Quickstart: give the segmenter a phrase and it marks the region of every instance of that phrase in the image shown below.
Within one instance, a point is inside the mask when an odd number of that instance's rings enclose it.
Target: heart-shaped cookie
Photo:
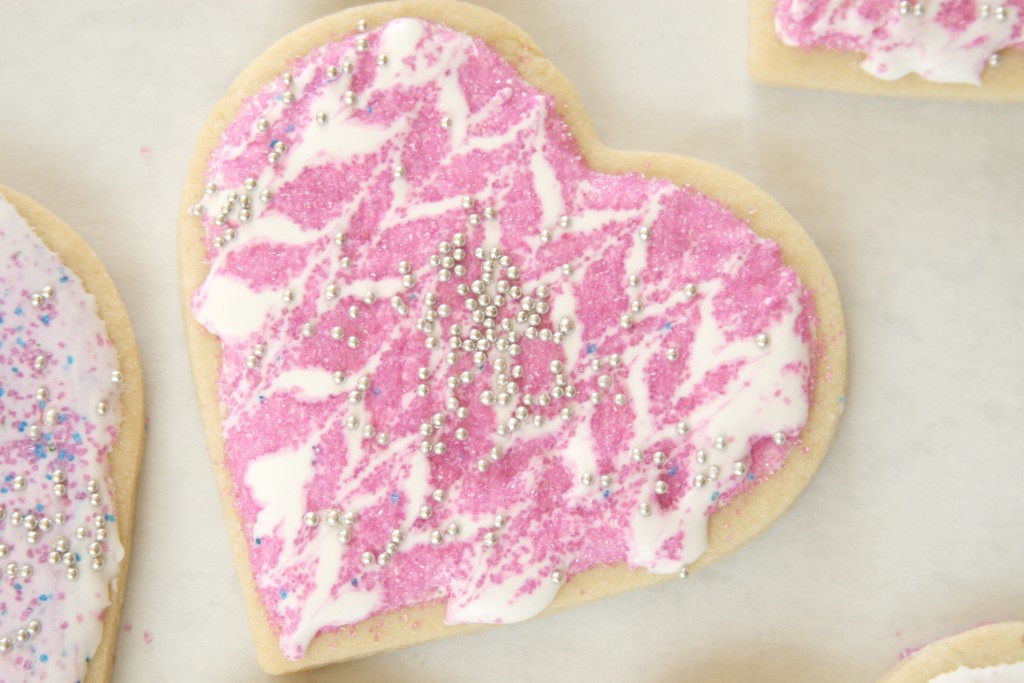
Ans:
[[[137,348],[125,308],[106,270],[82,239],[49,211],[16,192],[0,187],[0,465],[0,567],[5,571],[0,586],[0,681],[100,682],[109,680],[127,575],[136,484],[144,437],[143,385]]]
[[[927,645],[915,652],[881,679],[881,683],[1008,683],[1024,680],[1024,622],[1006,622],[978,627],[957,635],[946,638]]]
[[[284,39],[245,71],[215,112],[197,148],[182,207],[180,255],[187,326],[201,408],[263,666],[273,673],[294,670],[465,631],[482,623],[507,623],[679,575],[716,559],[762,530],[790,504],[814,472],[834,431],[845,384],[845,340],[838,296],[826,264],[797,224],[766,194],[727,171],[683,157],[610,151],[599,144],[577,95],[523,32],[487,10],[446,1],[370,5],[329,17]],[[711,513],[728,503],[730,520]]]

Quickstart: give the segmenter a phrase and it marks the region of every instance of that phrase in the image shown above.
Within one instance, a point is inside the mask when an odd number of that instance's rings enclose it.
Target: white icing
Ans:
[[[929,683],[1021,683],[1024,679],[1024,661],[1014,663],[998,664],[987,667],[973,668],[962,665],[953,671],[931,678]]]
[[[9,547],[0,564],[30,568],[32,574],[0,580],[0,638],[10,639],[12,650],[0,653],[0,680],[13,682],[22,680],[68,682],[81,680],[102,636],[103,612],[110,603],[110,587],[117,576],[124,551],[119,539],[108,462],[121,414],[119,385],[111,381],[111,373],[118,368],[117,353],[98,314],[97,305],[75,274],[50,251],[10,203],[0,195],[0,468],[0,506],[5,514],[0,526],[0,541]],[[76,563],[77,579],[68,578],[64,563],[50,564],[46,557],[61,536],[68,540],[69,550],[80,558]],[[103,567],[93,570],[88,547],[95,539],[94,515],[105,515],[107,540],[101,542]],[[48,520],[49,529],[37,525],[38,542],[29,541],[30,530],[11,521],[15,512]],[[32,620],[38,620],[42,630],[22,644],[14,636]],[[56,495],[52,475],[59,469],[65,473],[68,496]],[[53,298],[33,307],[30,297],[48,286],[53,288]],[[85,488],[94,479],[100,505],[92,506]],[[50,358],[44,369],[33,368],[33,357],[42,354]],[[55,424],[48,424],[45,415],[52,408],[59,417]],[[75,528],[87,527],[89,538],[76,539]],[[24,477],[25,487],[19,491],[13,485],[13,477]],[[47,398],[41,401],[34,395],[38,387],[46,388]],[[41,429],[41,439],[31,437],[29,424]],[[62,525],[54,521],[58,512],[67,518]],[[101,400],[106,408],[102,416],[96,412]]]

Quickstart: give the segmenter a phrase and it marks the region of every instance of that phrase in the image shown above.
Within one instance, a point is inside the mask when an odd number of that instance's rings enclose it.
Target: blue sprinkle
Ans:
[[[603,496],[606,498],[610,497],[610,493],[611,493],[609,489],[605,489],[603,492]]]
[[[72,365],[74,362],[74,357],[72,356],[68,356],[67,359],[67,363],[68,365]]]
[[[0,487],[0,493],[8,493],[9,491],[8,487],[4,486],[5,487]]]
[[[291,132],[295,130],[295,125],[293,124],[289,124],[286,128],[286,132]]]
[[[269,144],[268,146],[271,148],[273,148],[276,144],[279,141],[276,139],[272,139]]]
[[[417,293],[412,293],[410,296],[411,301],[412,300],[416,300],[418,298],[418,294]]]
[[[670,468],[668,472],[668,476],[674,476],[678,471],[678,466],[674,466]]]
[[[381,389],[378,387],[374,387],[372,390],[372,394],[375,396],[380,396],[381,394]]]
[[[14,583],[16,584],[13,584],[16,591],[20,592],[22,589],[22,584],[18,583]]]
[[[397,492],[393,492],[391,495],[391,500],[392,504],[396,505],[399,503],[401,495]]]
[[[840,396],[839,400],[840,404],[845,404],[845,395],[841,396]]]
[[[36,511],[39,512],[43,512],[44,508],[44,507],[41,503],[36,505]]]
[[[358,586],[358,582],[359,584],[358,578],[354,577],[353,577],[350,582],[352,586]]]
[[[3,397],[5,394],[5,389],[2,387],[0,387],[0,397]]]
[[[112,514],[106,512],[105,517],[108,522],[112,522],[116,521],[116,517]]]
[[[664,323],[663,329],[668,330],[670,330],[672,327],[672,323],[671,321]]]
[[[39,600],[42,602],[46,602],[49,598],[49,594],[43,594],[39,596]]]
[[[261,537],[257,537],[255,540],[256,545],[260,546],[261,544],[262,546],[262,539]]]
[[[588,354],[592,354],[596,353],[597,349],[597,345],[593,343],[589,343],[587,347],[587,352]]]
[[[42,663],[46,663],[48,660],[48,655],[44,654],[40,656],[40,660]]]
[[[752,472],[748,474],[748,479],[753,480],[755,479],[755,476]]]
[[[372,106],[368,106],[366,107],[366,111],[368,114],[372,114],[373,112],[373,108]]]
[[[16,340],[16,344],[20,347],[24,348],[27,344],[26,343],[22,338],[18,337]]]
[[[719,491],[716,491],[712,493],[711,500],[714,501],[719,497]]]
[[[260,403],[264,403],[266,402],[266,398],[264,395],[260,395],[259,394],[258,399]]]
[[[82,443],[82,438],[80,434],[76,432],[72,434],[72,437],[74,442],[78,444]]]
[[[51,321],[51,316],[48,314],[41,317],[42,322],[46,325],[48,325]]]
[[[69,279],[67,275],[62,275],[60,279],[59,280],[60,283],[65,283],[69,281]]]
[[[15,314],[20,316],[21,315],[23,314],[23,311],[21,307],[20,306],[16,308],[15,309]]]
[[[280,592],[280,598],[282,599],[286,599],[287,597],[287,592],[285,589],[281,589]]]
[[[23,421],[19,423],[18,430],[20,432],[24,432],[27,427],[27,422]]]

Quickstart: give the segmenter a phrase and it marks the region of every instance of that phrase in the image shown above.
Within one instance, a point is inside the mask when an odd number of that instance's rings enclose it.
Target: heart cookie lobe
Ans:
[[[708,514],[780,467],[806,422],[816,385],[819,315],[809,291],[774,242],[761,238],[731,210],[697,190],[641,173],[594,169],[552,92],[538,87],[482,38],[425,19],[406,16],[316,47],[242,102],[202,159],[200,192],[189,193],[185,233],[193,241],[199,228],[210,266],[199,274],[184,245],[185,294],[199,324],[219,338],[219,363],[199,355],[200,399],[210,407],[208,369],[220,374],[211,444],[222,481],[230,482],[251,584],[285,656],[299,659],[317,633],[421,605],[436,603],[448,624],[507,623],[536,615],[597,567],[623,564],[661,576],[683,575],[708,547]]]
[[[136,469],[142,441],[141,379],[136,349],[121,302],[101,265],[81,239],[43,208],[14,192],[0,187],[0,440],[3,483],[0,487],[0,602],[6,605],[0,618],[0,681],[108,681],[123,594]]]

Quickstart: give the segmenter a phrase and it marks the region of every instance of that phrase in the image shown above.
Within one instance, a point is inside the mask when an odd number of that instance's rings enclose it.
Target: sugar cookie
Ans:
[[[929,644],[906,659],[882,679],[879,683],[1018,683],[1024,680],[1024,622],[1009,622],[984,626]]]
[[[143,442],[143,389],[138,352],[125,308],[105,269],[82,239],[47,210],[18,193],[0,186],[0,460],[4,485],[0,489],[0,565],[5,573],[0,588],[0,680],[12,683],[21,680],[100,683],[109,679],[128,567],[136,483]]]
[[[452,1],[372,4],[330,16],[284,38],[244,72],[215,110],[197,148],[182,201],[180,251],[183,297],[199,401],[261,663],[270,672],[293,671],[532,616],[686,574],[720,557],[758,533],[791,504],[820,462],[841,413],[845,380],[845,338],[839,299],[829,269],[805,233],[769,196],[728,171],[685,157],[612,151],[600,144],[575,90],[520,29],[486,10]],[[729,523],[712,512],[725,504],[731,507]]]
[[[885,95],[991,101],[1024,101],[1024,0],[855,0],[750,0],[750,71],[756,80],[769,84]]]

